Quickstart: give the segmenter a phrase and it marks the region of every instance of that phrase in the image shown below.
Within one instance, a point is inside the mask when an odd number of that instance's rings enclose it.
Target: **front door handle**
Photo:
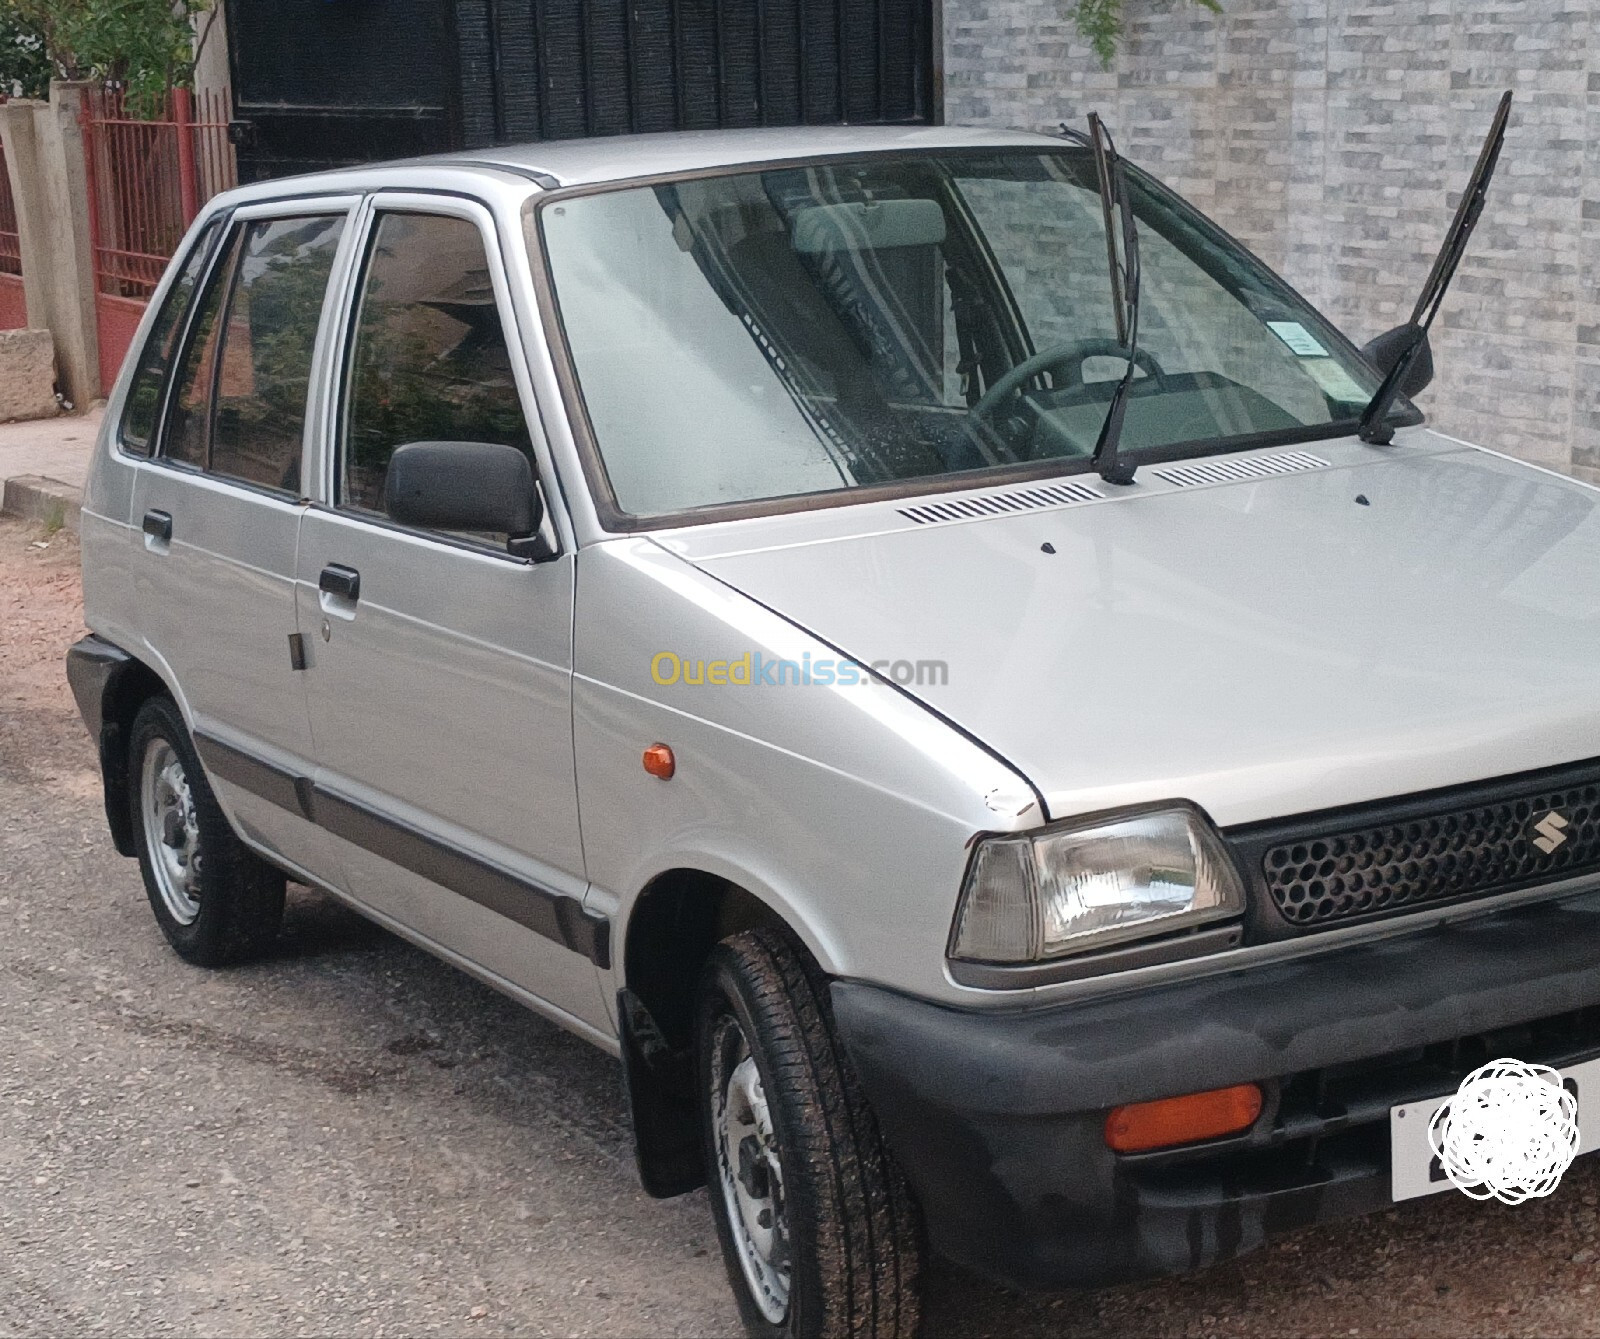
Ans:
[[[170,543],[172,535],[172,517],[167,511],[156,509],[145,511],[142,522],[143,533],[161,543]]]
[[[329,564],[322,569],[319,578],[319,590],[324,593],[340,597],[351,602],[359,601],[360,592],[360,574],[357,570],[341,564]]]

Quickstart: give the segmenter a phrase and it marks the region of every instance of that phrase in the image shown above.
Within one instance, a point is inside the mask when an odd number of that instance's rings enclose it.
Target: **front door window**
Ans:
[[[364,279],[350,368],[341,504],[362,511],[381,512],[387,463],[396,447],[415,441],[476,441],[515,446],[532,457],[531,444],[516,386],[481,233],[469,219],[396,212],[379,216]]]

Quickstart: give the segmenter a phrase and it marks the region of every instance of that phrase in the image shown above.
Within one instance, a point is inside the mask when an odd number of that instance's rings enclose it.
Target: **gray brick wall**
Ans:
[[[1480,227],[1434,331],[1439,376],[1421,402],[1439,428],[1535,461],[1600,476],[1600,7],[1572,0],[1225,0],[1222,18],[1174,0],[1129,0],[1129,39],[1114,71],[1104,72],[1078,37],[1063,0],[945,0],[944,89],[948,122],[1042,128],[1100,110],[1125,153],[1177,189],[1264,257],[1359,343],[1406,318],[1450,217],[1502,89],[1518,92],[1504,157]]]

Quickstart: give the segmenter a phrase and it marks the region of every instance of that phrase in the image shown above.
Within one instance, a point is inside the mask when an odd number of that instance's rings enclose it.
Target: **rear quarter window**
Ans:
[[[118,434],[124,451],[145,457],[151,454],[155,425],[181,329],[221,224],[215,220],[207,224],[183,259],[177,275],[160,308],[139,357],[124,407]]]

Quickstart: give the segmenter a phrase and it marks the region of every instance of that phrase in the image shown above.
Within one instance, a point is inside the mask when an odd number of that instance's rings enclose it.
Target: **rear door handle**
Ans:
[[[357,570],[341,564],[329,564],[322,569],[319,578],[319,590],[324,593],[337,596],[352,602],[358,601],[360,594],[360,574]]]
[[[142,522],[143,534],[163,543],[170,543],[172,535],[172,517],[167,511],[152,509],[145,512]]]

